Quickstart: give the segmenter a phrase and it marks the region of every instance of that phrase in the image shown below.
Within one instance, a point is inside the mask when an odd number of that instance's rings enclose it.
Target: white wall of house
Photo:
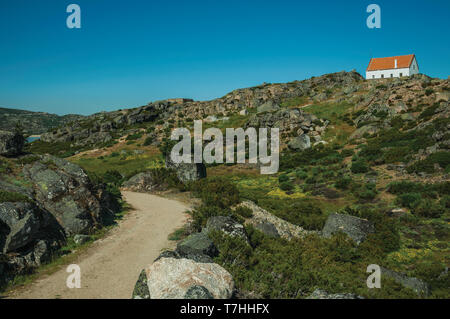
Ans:
[[[401,68],[397,69],[389,69],[385,70],[367,71],[366,74],[366,79],[370,79],[389,78],[394,78],[411,75],[410,70],[410,68]]]
[[[370,79],[391,78],[396,78],[398,77],[414,75],[419,73],[419,68],[416,59],[414,58],[409,68],[385,69],[387,70],[366,71],[366,79]]]
[[[417,73],[419,73],[419,69],[418,64],[415,58],[414,58],[409,69],[410,69],[409,75],[419,74]]]

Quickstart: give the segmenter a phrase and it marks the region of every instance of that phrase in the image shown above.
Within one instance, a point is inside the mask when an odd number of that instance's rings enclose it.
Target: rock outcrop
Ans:
[[[196,233],[189,236],[177,244],[176,252],[183,258],[194,260],[198,262],[212,262],[212,258],[218,255],[218,251],[216,247],[212,241],[205,233],[201,232],[202,233]]]
[[[420,296],[429,296],[431,292],[430,286],[425,282],[417,278],[413,277],[409,277],[404,274],[397,272],[391,270],[383,267],[381,267],[381,275],[392,279],[399,283],[403,286],[411,289]]]
[[[221,231],[228,235],[232,237],[238,237],[248,241],[248,238],[243,225],[239,223],[232,218],[228,216],[216,216],[208,218],[205,228],[201,231],[208,234],[212,231]]]
[[[353,216],[348,215],[344,214],[332,213],[328,218],[322,231],[322,235],[327,238],[338,232],[342,232],[346,234],[351,238],[358,244],[359,244],[365,240],[368,234],[375,232],[374,225],[370,221]]]
[[[0,131],[0,156],[14,156],[19,155],[22,151],[23,145],[24,147],[25,140],[22,134],[10,132],[8,131]]]

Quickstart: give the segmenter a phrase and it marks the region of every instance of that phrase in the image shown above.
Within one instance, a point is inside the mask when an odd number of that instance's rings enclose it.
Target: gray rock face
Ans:
[[[247,235],[245,231],[244,226],[235,221],[233,218],[226,216],[215,216],[209,218],[207,222],[206,226],[203,230],[203,232],[208,233],[214,230],[221,231],[230,236],[235,237],[239,237],[247,241],[248,240]]]
[[[149,289],[147,283],[147,276],[145,270],[142,270],[136,283],[132,294],[132,299],[150,299],[150,294]]]
[[[230,273],[220,266],[213,263],[199,263],[189,259],[162,258],[145,268],[150,299],[178,299],[198,297],[205,298],[209,297],[207,291],[210,295],[213,299],[228,299],[232,297],[235,288],[233,279]]]
[[[343,293],[331,294],[323,290],[317,289],[306,299],[364,299],[364,298],[355,294],[349,293]]]
[[[333,213],[328,218],[322,231],[322,235],[327,238],[340,231],[346,234],[351,238],[358,244],[359,244],[365,240],[368,234],[375,232],[375,229],[372,223],[367,220],[352,216],[343,214]]]
[[[217,256],[218,252],[216,247],[212,241],[205,233],[196,233],[189,236],[179,243],[177,245],[176,252],[183,258],[191,259],[196,261],[203,262],[211,262],[213,257]]]
[[[166,156],[165,165],[167,169],[173,169],[176,173],[179,179],[183,182],[195,181],[206,177],[206,166],[202,163],[194,163],[192,160],[192,163],[176,163],[171,160],[170,155]]]
[[[41,221],[44,213],[39,209],[37,208],[35,204],[18,202],[19,203],[11,203],[8,202],[0,204],[0,222],[3,226],[2,236],[0,238],[0,251],[5,253],[14,251],[26,245],[36,239],[41,228],[45,226]]]
[[[0,155],[3,156],[14,156],[20,154],[24,145],[25,141],[23,136],[21,135],[22,134],[5,131],[0,131]]]
[[[25,166],[23,172],[26,178],[33,184],[34,196],[41,206],[52,214],[65,230],[68,235],[83,234],[88,234],[94,227],[101,226],[111,212],[105,210],[99,199],[111,200],[104,191],[102,196],[97,197],[98,190],[94,189],[86,173],[78,166],[69,162],[66,160],[46,155],[39,161]],[[107,202],[105,207],[112,207]]]
[[[290,149],[302,151],[311,147],[311,143],[310,138],[307,134],[302,134],[302,135],[292,138],[288,145]]]
[[[381,275],[391,278],[405,287],[411,289],[419,295],[424,296],[429,296],[431,291],[430,290],[430,286],[425,282],[417,278],[413,277],[409,277],[405,275],[388,269],[380,266],[381,270]]]

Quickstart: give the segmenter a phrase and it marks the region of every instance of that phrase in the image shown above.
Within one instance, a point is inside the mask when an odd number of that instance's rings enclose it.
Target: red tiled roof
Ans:
[[[367,69],[367,71],[383,70],[390,69],[395,69],[395,60],[397,60],[397,68],[409,68],[415,56],[416,55],[412,54],[410,55],[399,56],[380,58],[372,58]]]

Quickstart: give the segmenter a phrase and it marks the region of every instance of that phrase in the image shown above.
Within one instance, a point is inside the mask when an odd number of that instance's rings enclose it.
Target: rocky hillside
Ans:
[[[19,123],[22,128],[24,133],[28,135],[39,135],[53,128],[66,124],[66,123],[78,120],[84,116],[78,115],[69,115],[59,116],[55,114],[51,114],[42,112],[34,112],[16,109],[4,108],[0,108],[0,130],[13,131]]]

